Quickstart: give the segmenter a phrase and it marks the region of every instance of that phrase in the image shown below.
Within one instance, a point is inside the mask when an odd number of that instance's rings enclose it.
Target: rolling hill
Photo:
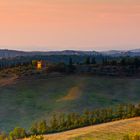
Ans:
[[[97,55],[112,56],[116,57],[123,56],[140,56],[140,49],[137,49],[125,51],[112,50],[106,51],[99,51],[101,52],[95,51],[80,51],[72,50],[56,51],[43,51],[45,52],[37,51],[30,51],[32,52],[28,51],[29,52],[25,51],[10,50],[4,49],[0,49],[0,58],[7,58],[11,57],[24,56],[28,56],[43,55],[74,55],[81,56],[88,55],[92,55],[96,56]]]
[[[140,131],[140,117],[136,118],[135,118],[123,120],[107,123],[93,126],[86,127],[78,129],[68,131],[60,133],[55,134],[45,135],[44,138],[46,140],[122,140],[123,136],[128,134],[131,133],[139,133]]]
[[[0,78],[0,121],[1,131],[9,131],[17,126],[25,128],[30,128],[31,124],[35,121],[39,119],[47,119],[47,120],[51,117],[53,113],[60,113],[77,112],[81,113],[87,109],[92,110],[96,108],[99,108],[111,106],[124,103],[139,103],[140,99],[140,79],[132,78],[116,78],[104,77],[73,75],[67,76],[51,77],[43,75],[44,76],[39,76],[33,77],[35,76],[20,78],[16,77]]]

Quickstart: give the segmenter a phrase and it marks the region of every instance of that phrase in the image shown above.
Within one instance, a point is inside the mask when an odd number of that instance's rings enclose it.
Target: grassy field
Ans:
[[[105,77],[83,76],[65,76],[61,77],[50,78],[44,77],[43,78],[37,77],[35,78],[31,77],[21,78],[23,79],[9,77],[9,79],[0,79],[0,130],[8,131],[17,126],[28,128],[30,127],[31,123],[38,119],[43,118],[47,119],[55,112],[81,112],[87,109],[91,109],[103,107],[110,106],[122,103],[139,103],[140,99],[140,79],[124,78],[109,78]]]
[[[73,130],[65,132],[49,135],[44,136],[45,140],[122,140],[123,136],[127,134],[136,133],[140,132],[140,117],[137,118],[129,119],[107,123],[99,125],[92,126],[78,129]]]

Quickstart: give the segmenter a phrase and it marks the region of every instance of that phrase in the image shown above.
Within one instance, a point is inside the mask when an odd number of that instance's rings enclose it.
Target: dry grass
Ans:
[[[62,98],[57,100],[58,101],[65,101],[74,100],[80,97],[81,93],[80,88],[76,86],[74,87],[72,87],[69,91],[67,95]]]
[[[19,77],[15,75],[12,75],[4,78],[0,78],[0,87],[6,86],[11,84],[15,83],[17,78]]]
[[[140,132],[140,117],[138,117],[136,118],[128,119],[114,122],[102,124],[94,126],[91,126],[83,128],[73,130],[65,132],[54,134],[44,136],[45,138],[45,140],[121,140],[122,137],[126,134],[131,133]]]

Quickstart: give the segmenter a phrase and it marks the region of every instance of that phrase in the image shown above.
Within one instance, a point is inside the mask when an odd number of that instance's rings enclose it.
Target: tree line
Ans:
[[[136,76],[140,71],[140,58],[138,57],[124,57],[114,58],[104,57],[100,57],[100,62],[99,59],[93,56],[84,56],[83,61],[81,62],[76,62],[75,57],[73,56],[67,56],[67,63],[60,62],[54,63],[47,61],[47,59],[45,56],[39,57],[35,56],[33,57],[21,57],[5,59],[0,59],[0,75],[4,76],[4,77],[8,75],[9,74],[13,73],[20,76],[24,76],[37,75],[44,74],[48,75],[50,73],[56,72],[64,74],[77,74],[82,73],[98,75],[102,75],[119,76]],[[38,71],[37,69],[37,65],[36,65],[38,60],[42,60],[45,65],[43,66],[42,71]],[[64,57],[60,56],[62,57],[58,56],[62,59]]]
[[[0,69],[5,68],[20,66],[25,65],[31,64],[33,60],[39,60],[46,61],[50,63],[54,63],[56,64],[63,63],[67,65],[76,64],[84,64],[88,65],[92,64],[109,65],[119,65],[123,66],[134,65],[137,67],[140,66],[140,57],[113,57],[98,55],[96,56],[92,55],[90,56],[86,55],[82,56],[72,55],[68,56],[62,55],[58,56],[60,55],[52,55],[50,56],[24,56],[12,58],[4,58],[0,59]]]
[[[130,118],[140,116],[140,105],[126,104],[122,105],[119,105],[114,107],[110,107],[101,109],[96,109],[92,111],[85,111],[81,114],[75,113],[66,114],[62,114],[58,115],[54,114],[50,120],[51,121],[41,120],[34,123],[33,123],[29,130],[27,131],[23,128],[17,127],[8,134],[10,135],[2,134],[1,133],[0,139],[4,139],[6,138],[12,140],[18,139],[31,136],[34,135],[39,135],[53,133],[69,130],[87,126],[104,123],[113,121],[118,120]]]

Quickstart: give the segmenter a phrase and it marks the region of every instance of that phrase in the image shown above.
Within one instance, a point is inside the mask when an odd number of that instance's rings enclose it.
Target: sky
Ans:
[[[31,51],[31,50],[35,51],[62,50],[111,50],[115,50],[113,49],[122,50],[140,48],[140,0],[0,0],[0,49],[14,49]]]

